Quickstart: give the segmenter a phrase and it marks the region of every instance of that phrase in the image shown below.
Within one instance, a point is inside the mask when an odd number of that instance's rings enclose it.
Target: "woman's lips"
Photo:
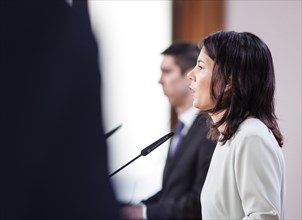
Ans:
[[[190,87],[190,91],[193,96],[195,92],[193,88],[190,86],[189,89]]]

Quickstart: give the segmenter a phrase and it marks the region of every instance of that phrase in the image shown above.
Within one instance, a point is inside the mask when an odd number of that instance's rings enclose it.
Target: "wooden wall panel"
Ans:
[[[174,0],[173,3],[173,40],[190,40],[195,42],[199,42],[202,38],[211,33],[223,29],[224,9],[224,1],[218,0]]]
[[[192,41],[197,43],[204,37],[212,33],[223,29],[224,19],[224,0],[174,0],[172,5],[173,9],[172,40],[175,41],[183,40]],[[171,129],[176,124],[177,118],[175,111],[171,108]]]

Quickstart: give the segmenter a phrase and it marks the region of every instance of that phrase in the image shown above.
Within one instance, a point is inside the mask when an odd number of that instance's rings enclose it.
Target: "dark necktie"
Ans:
[[[179,120],[176,126],[175,133],[173,137],[173,140],[170,147],[169,154],[171,156],[173,156],[175,153],[179,144],[180,144],[182,137],[182,136],[181,132],[184,127],[184,123],[180,121]]]

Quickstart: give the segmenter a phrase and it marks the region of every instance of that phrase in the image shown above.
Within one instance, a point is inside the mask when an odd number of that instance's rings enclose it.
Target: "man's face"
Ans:
[[[182,75],[180,67],[175,63],[175,58],[171,55],[164,55],[164,57],[161,66],[161,76],[158,82],[162,85],[164,93],[168,98],[170,103],[173,107],[178,107],[182,105],[184,103],[187,96],[189,92],[189,81],[186,76],[186,74]]]

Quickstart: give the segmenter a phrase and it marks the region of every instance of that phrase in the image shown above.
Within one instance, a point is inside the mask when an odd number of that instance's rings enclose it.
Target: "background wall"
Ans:
[[[280,128],[284,136],[284,145],[283,150],[286,162],[286,175],[287,187],[286,210],[285,215],[286,219],[302,219],[301,210],[301,165],[301,71],[301,30],[302,24],[301,19],[301,1],[271,1],[227,1],[225,7],[225,29],[229,30],[244,31],[248,31],[254,33],[264,40],[270,48],[274,61],[276,77],[276,113],[279,120]]]
[[[129,161],[139,155],[142,149],[169,132],[170,118],[169,120],[170,111],[168,102],[158,82],[160,75],[161,52],[171,43],[171,1],[89,1],[89,7],[93,28],[101,47],[102,57],[101,55],[103,74],[103,93],[105,128],[107,132],[122,123],[122,127],[108,139],[109,148],[110,174]],[[158,191],[161,187],[162,172],[168,147],[167,142],[145,157],[140,158],[111,178],[119,200],[123,202],[137,202]]]

